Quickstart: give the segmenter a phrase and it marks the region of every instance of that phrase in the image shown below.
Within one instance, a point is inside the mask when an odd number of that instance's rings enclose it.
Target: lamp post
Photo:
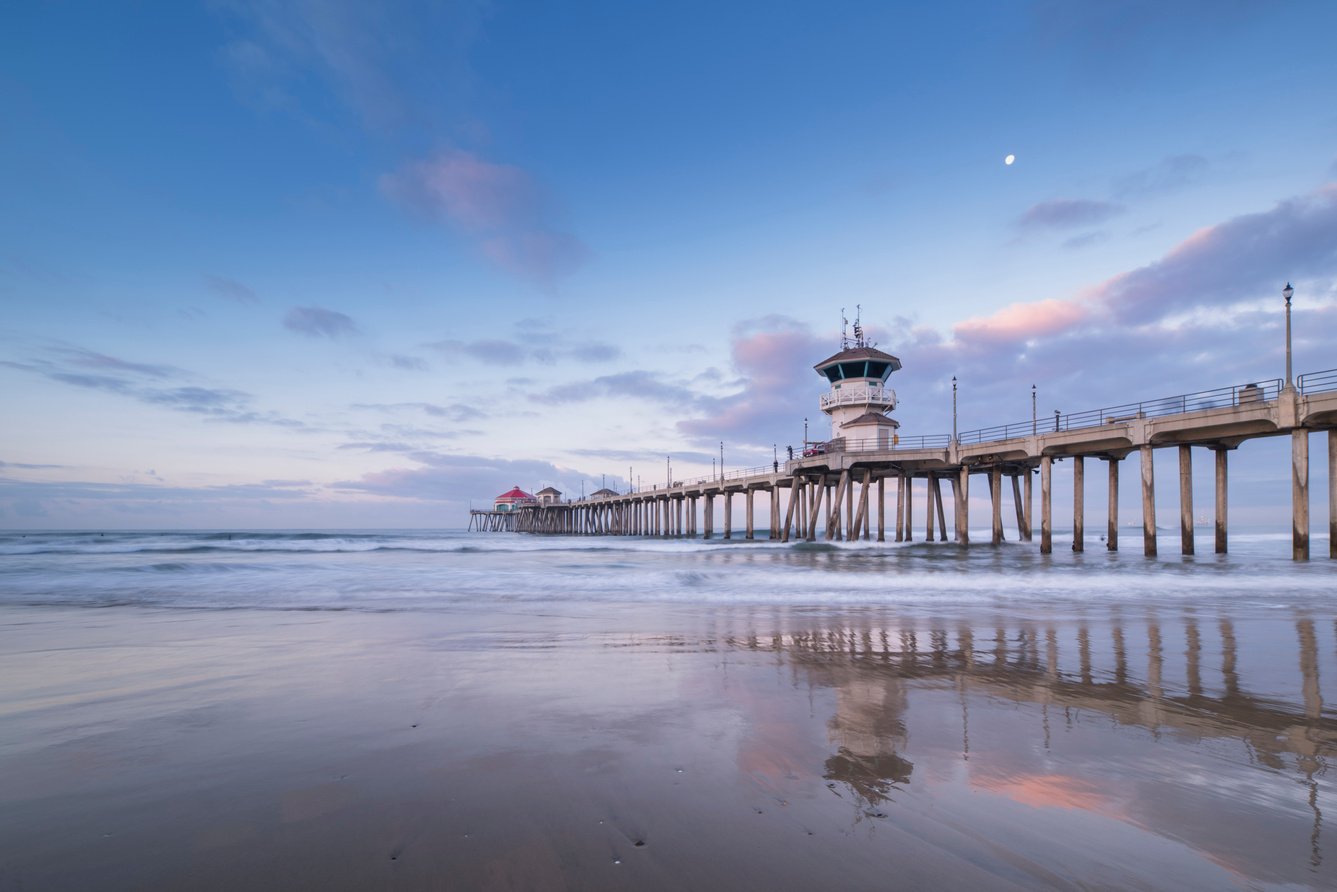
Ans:
[[[1037,426],[1037,392],[1036,385],[1032,384],[1032,432],[1033,436],[1038,433]]]
[[[958,439],[957,406],[957,397],[958,385],[956,375],[952,379],[953,431],[952,440],[955,444]]]
[[[805,453],[808,443],[808,419],[806,416],[804,419],[804,429],[803,446]]]
[[[1057,433],[1060,429],[1060,410],[1055,409],[1054,412],[1055,419],[1054,424],[1054,429]]]
[[[724,477],[724,445],[723,441],[720,441],[720,462],[719,466],[720,480],[723,481]]]
[[[1285,332],[1286,342],[1285,386],[1290,389],[1293,385],[1292,374],[1292,339],[1291,316],[1291,302],[1294,290],[1289,281],[1282,292],[1285,303],[1286,328]]]

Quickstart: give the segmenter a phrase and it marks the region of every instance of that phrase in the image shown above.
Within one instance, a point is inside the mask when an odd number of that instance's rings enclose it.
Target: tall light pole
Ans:
[[[807,447],[808,441],[808,419],[806,416],[804,419],[804,430],[803,445],[805,452]]]
[[[1285,384],[1287,388],[1293,387],[1292,374],[1292,339],[1291,316],[1291,302],[1294,290],[1289,281],[1282,292],[1285,302],[1286,332],[1286,351]]]
[[[1034,436],[1038,433],[1037,426],[1037,392],[1036,385],[1032,384],[1032,418],[1033,422],[1032,427],[1032,432]]]
[[[953,376],[952,381],[953,434],[952,439],[953,443],[957,443],[958,437],[957,410],[957,395],[958,385],[956,376]]]
[[[719,463],[720,480],[723,481],[724,477],[724,444],[722,440],[720,442],[720,465]]]

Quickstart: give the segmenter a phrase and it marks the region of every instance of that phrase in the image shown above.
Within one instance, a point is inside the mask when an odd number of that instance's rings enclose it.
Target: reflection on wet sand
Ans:
[[[831,752],[822,774],[874,811],[918,782],[918,751],[908,744],[914,732],[915,701],[950,687],[957,695],[960,760],[970,764],[972,708],[1019,709],[1037,719],[1032,733],[1010,726],[1012,738],[999,740],[996,721],[987,741],[975,739],[980,751],[1025,751],[1034,744],[1049,755],[1053,744],[1050,714],[1060,713],[1068,730],[1078,725],[1145,730],[1155,751],[1138,759],[1185,762],[1183,785],[1220,784],[1204,795],[1234,806],[1256,800],[1295,818],[1304,809],[1310,869],[1322,865],[1324,775],[1337,743],[1337,723],[1321,692],[1319,632],[1313,619],[1302,614],[1284,622],[1292,633],[1253,643],[1257,687],[1241,665],[1241,637],[1230,615],[1208,622],[1190,606],[1180,611],[1152,611],[1133,619],[1115,607],[1102,616],[1091,613],[1069,622],[946,623],[916,619],[878,618],[864,624],[804,626],[801,619],[767,638],[725,639],[730,646],[773,652],[793,667],[802,683],[834,691],[835,709],[828,723]],[[1138,795],[1168,799],[1164,808],[1139,803],[1133,818],[1101,790],[1132,779],[1116,758],[1102,764],[1102,779],[1016,769],[1001,777],[971,775],[971,787],[1005,793],[1018,802],[1100,812],[1191,844],[1231,870],[1251,876],[1245,855],[1214,839],[1213,815],[1189,814],[1174,792],[1152,788]],[[1171,757],[1164,748],[1172,744],[1181,749]],[[1246,633],[1264,627],[1246,622]],[[1183,747],[1198,755],[1185,760]],[[1182,639],[1182,651],[1168,643]]]

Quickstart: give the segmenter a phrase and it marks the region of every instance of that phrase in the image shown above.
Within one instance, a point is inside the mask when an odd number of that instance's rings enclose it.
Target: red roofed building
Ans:
[[[511,512],[520,508],[537,506],[538,502],[535,496],[528,493],[515,486],[510,490],[498,496],[494,501],[494,511],[501,512]]]

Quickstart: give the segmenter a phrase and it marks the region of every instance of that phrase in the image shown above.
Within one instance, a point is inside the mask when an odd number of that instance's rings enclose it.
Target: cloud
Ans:
[[[1298,285],[1295,315],[1297,371],[1332,365],[1321,355],[1337,334],[1337,184],[1332,184],[1259,212],[1240,215],[1193,234],[1157,260],[1069,296],[1018,303],[991,314],[959,322],[946,342],[913,344],[913,335],[899,335],[891,351],[905,358],[906,368],[896,376],[897,388],[920,398],[901,407],[902,433],[941,433],[950,427],[950,377],[960,377],[963,427],[1003,423],[1030,412],[1027,383],[1038,383],[1042,401],[1066,411],[1274,378],[1282,370],[1281,289],[1288,278]]]
[[[1013,304],[986,317],[965,320],[954,327],[954,335],[958,341],[978,341],[985,340],[1011,343],[1026,342],[1054,336],[1071,328],[1086,317],[1089,311],[1085,304],[1061,299],[1050,299],[1036,302]]]
[[[429,364],[422,358],[396,354],[392,354],[387,358],[390,365],[396,368],[408,371],[419,371],[424,372],[430,369]]]
[[[39,470],[60,469],[65,466],[53,464],[35,464],[29,463],[7,462],[0,459],[0,468],[11,468],[23,470]]]
[[[253,290],[245,285],[229,278],[207,274],[203,277],[207,288],[216,295],[224,299],[238,303],[249,305],[257,303],[259,299]]]
[[[317,307],[299,307],[289,310],[283,320],[284,327],[294,332],[310,337],[324,337],[335,338],[346,335],[356,334],[358,330],[356,325],[350,317],[342,313]]]
[[[332,484],[332,489],[407,500],[443,501],[462,501],[469,498],[486,501],[515,485],[526,487],[542,482],[551,482],[566,493],[579,493],[579,480],[588,478],[579,472],[542,461],[500,459],[492,456],[450,455],[418,451],[410,456],[423,467],[394,469],[367,474],[359,479]]]
[[[220,57],[241,95],[264,110],[288,112],[311,122],[342,105],[352,110],[365,128],[379,132],[392,131],[411,123],[431,123],[441,110],[459,106],[473,80],[466,53],[476,36],[486,4],[480,0],[447,3],[411,2],[372,4],[350,0],[232,0],[217,5],[228,17],[236,36],[220,49]],[[321,93],[322,89],[338,102],[333,106]]]
[[[1068,238],[1061,243],[1061,247],[1068,250],[1077,250],[1107,241],[1111,235],[1106,231],[1093,231]]]
[[[445,223],[474,240],[485,257],[497,265],[547,287],[578,269],[588,253],[579,239],[563,230],[550,198],[528,173],[515,166],[491,162],[463,150],[448,150],[426,160],[415,161],[392,173],[381,176],[379,183],[383,196],[414,213]]]
[[[305,481],[268,481],[256,484],[234,484],[198,487],[183,487],[160,484],[84,482],[32,482],[0,478],[0,501],[37,500],[115,501],[130,504],[157,504],[167,501],[190,503],[200,501],[276,499],[301,499],[311,494],[311,485]]]
[[[562,360],[572,360],[583,363],[595,364],[613,361],[623,354],[617,345],[594,341],[571,343],[555,332],[546,332],[539,336],[527,337],[523,341],[500,339],[485,339],[466,341],[447,339],[423,345],[451,360],[466,359],[488,361],[503,361],[512,366],[529,362],[545,365],[552,365]]]
[[[1124,212],[1124,207],[1117,203],[1087,199],[1056,199],[1038,203],[1027,210],[1018,218],[1017,225],[1024,230],[1067,229],[1100,224]]]
[[[128,373],[136,375],[159,379],[174,377],[183,374],[182,370],[169,365],[134,363],[78,347],[61,346],[50,348],[50,352],[78,367]]]
[[[1154,165],[1116,179],[1114,183],[1114,193],[1122,197],[1163,194],[1178,191],[1198,181],[1206,174],[1210,165],[1206,158],[1195,154],[1181,154],[1167,157]]]
[[[101,391],[132,399],[147,405],[205,416],[216,420],[237,423],[254,423],[293,428],[307,428],[305,423],[273,413],[261,413],[252,408],[253,398],[242,391],[202,386],[188,382],[196,376],[173,366],[132,362],[78,347],[56,346],[45,351],[53,359],[35,358],[24,361],[0,361],[0,365],[80,388]],[[85,372],[83,368],[98,369],[99,373]]]
[[[1308,195],[1285,200],[1269,211],[1242,215],[1193,234],[1157,262],[1114,277],[1094,289],[1088,298],[1131,321],[1151,321],[1191,308],[1224,306],[1234,301],[1254,299],[1279,293],[1281,280],[1332,276],[1337,267],[1337,184],[1329,184]]]
[[[534,402],[564,404],[586,402],[597,399],[627,397],[661,404],[677,408],[691,408],[700,403],[703,397],[689,387],[665,381],[659,373],[643,370],[636,370],[617,374],[602,376],[589,380],[554,386],[541,394],[531,395]]]
[[[837,340],[816,335],[809,327],[788,317],[773,315],[739,323],[733,330],[731,341],[732,366],[740,381],[739,390],[724,397],[697,400],[701,415],[678,422],[678,430],[700,441],[722,439],[759,448],[775,443],[798,443],[802,438],[802,418],[811,417],[813,431],[821,430],[825,420],[815,407],[822,388],[821,379],[810,366],[839,349]]]

